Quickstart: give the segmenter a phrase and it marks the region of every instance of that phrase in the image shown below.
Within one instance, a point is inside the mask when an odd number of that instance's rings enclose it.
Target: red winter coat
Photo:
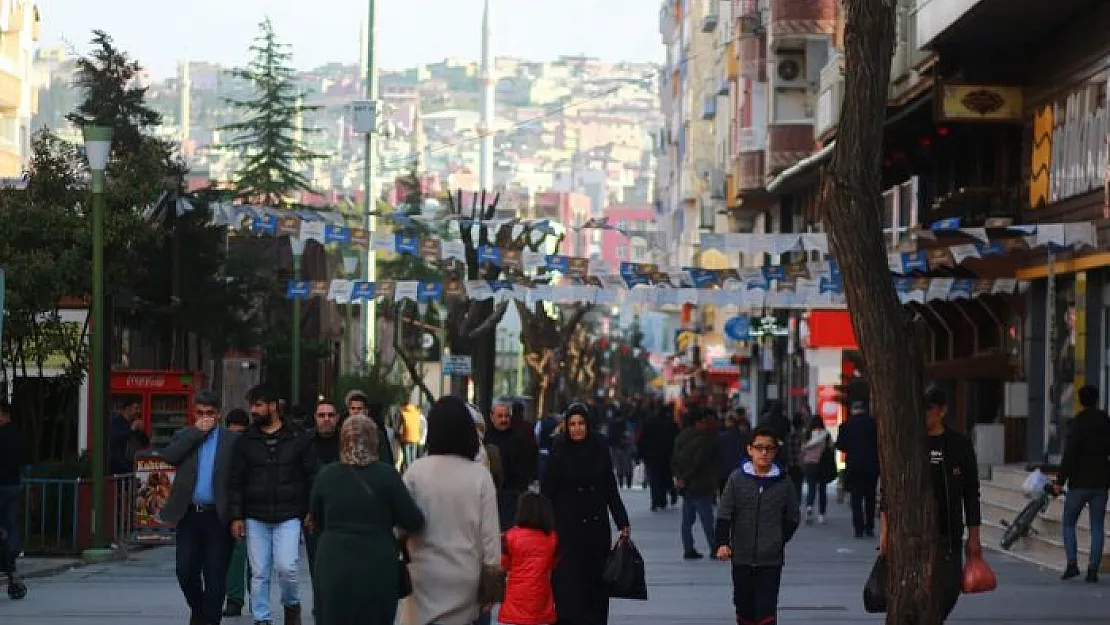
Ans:
[[[505,533],[502,566],[507,573],[506,592],[498,616],[499,622],[511,625],[553,625],[557,620],[551,583],[551,576],[555,565],[558,540],[554,532],[546,535],[539,530],[514,527]]]

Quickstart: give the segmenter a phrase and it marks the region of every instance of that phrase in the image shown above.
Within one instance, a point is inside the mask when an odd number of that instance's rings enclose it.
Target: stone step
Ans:
[[[1057,571],[1063,571],[1066,563],[1063,545],[1058,536],[1051,536],[1044,533],[1032,534],[1015,542],[1009,551],[1003,551],[1000,546],[1001,540],[1006,528],[995,521],[984,518],[980,531],[983,546],[998,552],[1006,553],[1023,560]],[[1078,558],[1081,569],[1085,569],[1089,556],[1089,543],[1080,538],[1078,542]],[[1106,571],[1110,570],[1110,554],[1104,553],[1100,570]]]
[[[983,499],[981,503],[982,514],[984,521],[988,520],[1002,527],[1016,518],[1021,510],[1012,506]],[[1062,545],[1062,527],[1059,521],[1045,516],[1040,516],[1032,523],[1032,528],[1039,532],[1039,536],[1056,541]],[[1088,526],[1081,524],[1076,527],[1077,543],[1082,548],[1090,545],[1091,532]]]
[[[983,481],[981,485],[981,500],[1009,508],[1010,515],[1001,518],[1011,519],[1032,500],[1020,488],[998,487],[994,481]],[[1049,506],[1037,521],[1047,523],[1046,527],[1058,533],[1058,527],[1062,520],[1064,496],[1060,496],[1052,499]],[[1080,516],[1077,526],[1081,532],[1089,532],[1090,526],[1089,515],[1085,510]],[[1105,534],[1110,539],[1110,527]],[[1057,529],[1052,529],[1053,525]]]

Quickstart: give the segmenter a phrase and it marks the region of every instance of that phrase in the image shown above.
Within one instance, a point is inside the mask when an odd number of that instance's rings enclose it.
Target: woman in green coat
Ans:
[[[345,420],[340,433],[340,461],[324,467],[317,475],[311,495],[310,504],[312,526],[320,535],[316,553],[314,585],[317,625],[393,625],[397,609],[399,579],[397,550],[394,534],[395,526],[410,534],[423,529],[425,520],[394,468],[377,460],[379,432],[370,417],[356,416]]]

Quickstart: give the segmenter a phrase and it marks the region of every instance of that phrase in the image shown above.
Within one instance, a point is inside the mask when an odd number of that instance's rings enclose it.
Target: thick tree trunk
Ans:
[[[895,0],[843,0],[846,13],[844,98],[830,173],[823,188],[827,207],[824,216],[832,253],[838,264],[854,328],[870,380],[872,407],[878,421],[880,457],[888,524],[888,612],[886,622],[890,625],[932,625],[941,623],[939,609],[940,555],[935,506],[931,490],[924,419],[922,369],[916,341],[912,340],[913,326],[894,289],[882,235],[881,162],[890,68],[895,36]]]

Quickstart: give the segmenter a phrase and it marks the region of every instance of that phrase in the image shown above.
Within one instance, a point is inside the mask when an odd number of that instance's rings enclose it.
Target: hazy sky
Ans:
[[[282,40],[293,45],[296,66],[306,69],[332,61],[357,62],[359,28],[367,9],[367,0],[37,0],[42,17],[42,45],[70,42],[78,51],[86,51],[91,29],[105,29],[122,47],[159,77],[174,73],[179,58],[238,64],[247,58],[247,48],[263,16],[270,15]],[[664,57],[658,29],[660,0],[493,0],[494,54],[547,60],[562,54],[584,54],[610,60],[659,61]],[[436,62],[446,57],[477,58],[480,53],[481,0],[378,0],[378,63],[381,68],[402,68],[422,62]]]

